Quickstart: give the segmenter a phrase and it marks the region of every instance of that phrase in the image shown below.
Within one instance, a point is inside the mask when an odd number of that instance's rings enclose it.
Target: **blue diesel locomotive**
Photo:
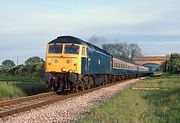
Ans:
[[[46,78],[48,82],[48,88],[55,90],[77,90],[75,91],[81,90],[88,89],[94,86],[99,85],[104,85],[104,84],[116,81],[124,80],[129,78],[133,78],[141,76],[150,75],[151,73],[148,68],[140,65],[129,63],[125,61],[119,59],[113,58],[113,56],[104,50],[90,43],[84,41],[78,38],[70,36],[61,36],[48,43],[46,53],[46,64],[45,66]]]

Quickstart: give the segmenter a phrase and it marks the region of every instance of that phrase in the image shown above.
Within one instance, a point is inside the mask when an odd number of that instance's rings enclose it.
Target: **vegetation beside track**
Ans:
[[[45,81],[42,76],[43,76],[44,72],[44,60],[36,56],[34,57],[32,57],[26,60],[24,64],[22,64],[15,66],[15,63],[11,60],[4,60],[0,66],[0,100],[9,98],[13,98],[31,95],[37,94],[48,91]]]
[[[43,82],[44,68],[44,60],[36,56],[34,57],[30,57],[30,58],[26,60],[24,64],[22,64],[15,66],[15,63],[13,61],[9,60],[4,60],[0,66],[0,81],[10,81],[27,82]]]
[[[9,81],[13,81],[17,82],[15,81],[20,82],[43,82],[44,80],[42,77],[38,76],[23,75],[18,75],[4,74],[0,74],[0,81],[7,81],[5,82]]]
[[[33,95],[41,93],[46,92],[48,91],[48,87],[47,89],[46,84],[45,82],[7,82],[9,83],[4,82],[0,82],[0,100],[11,98],[15,98],[20,97]]]
[[[111,100],[110,102],[94,108],[91,111],[86,117],[79,121],[78,122],[84,123],[99,122],[103,122],[107,123],[111,122],[134,123],[150,123],[148,122],[155,123],[161,122],[166,123],[176,123],[180,122],[180,75],[167,74],[163,74],[163,75],[156,77],[149,78],[139,83],[133,87],[137,89],[129,89],[124,91],[120,93]]]

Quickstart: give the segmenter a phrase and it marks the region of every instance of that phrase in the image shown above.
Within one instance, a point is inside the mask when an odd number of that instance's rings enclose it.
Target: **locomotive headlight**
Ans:
[[[50,62],[51,62],[51,58],[48,58],[47,61]]]
[[[66,63],[69,64],[70,62],[70,60],[67,60]]]
[[[47,58],[47,64],[50,65],[51,65],[51,58]]]
[[[64,68],[62,68],[62,71],[65,72],[67,70]]]
[[[58,60],[56,59],[55,58],[54,63],[58,63]]]
[[[74,63],[77,63],[77,59],[76,60],[75,58]]]
[[[74,71],[70,69],[69,72],[72,73]]]

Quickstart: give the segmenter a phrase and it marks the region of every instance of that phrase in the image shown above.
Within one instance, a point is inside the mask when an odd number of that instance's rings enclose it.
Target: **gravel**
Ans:
[[[61,123],[74,121],[84,117],[90,110],[93,107],[106,102],[110,100],[112,97],[125,88],[132,84],[136,83],[138,79],[134,79],[125,82],[119,83],[119,84],[108,87],[103,88],[86,94],[68,99],[67,99],[63,101],[56,102],[53,104],[39,108],[17,114],[1,119],[0,118],[0,123],[2,122],[5,123],[37,123],[41,122],[46,123],[53,123],[51,122],[57,123],[55,122]]]

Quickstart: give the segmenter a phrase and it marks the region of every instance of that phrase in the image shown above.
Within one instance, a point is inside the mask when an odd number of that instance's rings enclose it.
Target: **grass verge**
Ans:
[[[15,98],[20,97],[33,95],[45,92],[49,91],[48,90],[47,86],[46,88],[46,83],[44,82],[23,82],[17,83],[9,82],[8,84],[6,83],[0,83],[0,100],[2,100],[10,98]]]
[[[141,90],[135,89],[137,90],[129,89],[124,91],[120,93],[116,96],[109,102],[100,106],[93,108],[87,116],[79,121],[77,122],[86,123],[97,123],[101,122],[106,123],[157,123],[179,123],[180,121],[180,75],[175,75],[165,74],[163,75],[158,77],[154,77],[144,80],[141,82],[135,85],[136,88],[159,88],[159,90]]]
[[[16,75],[4,74],[0,74],[0,81],[11,81],[26,82],[42,82],[45,80],[39,76],[34,76],[26,75],[28,76],[22,75]]]

